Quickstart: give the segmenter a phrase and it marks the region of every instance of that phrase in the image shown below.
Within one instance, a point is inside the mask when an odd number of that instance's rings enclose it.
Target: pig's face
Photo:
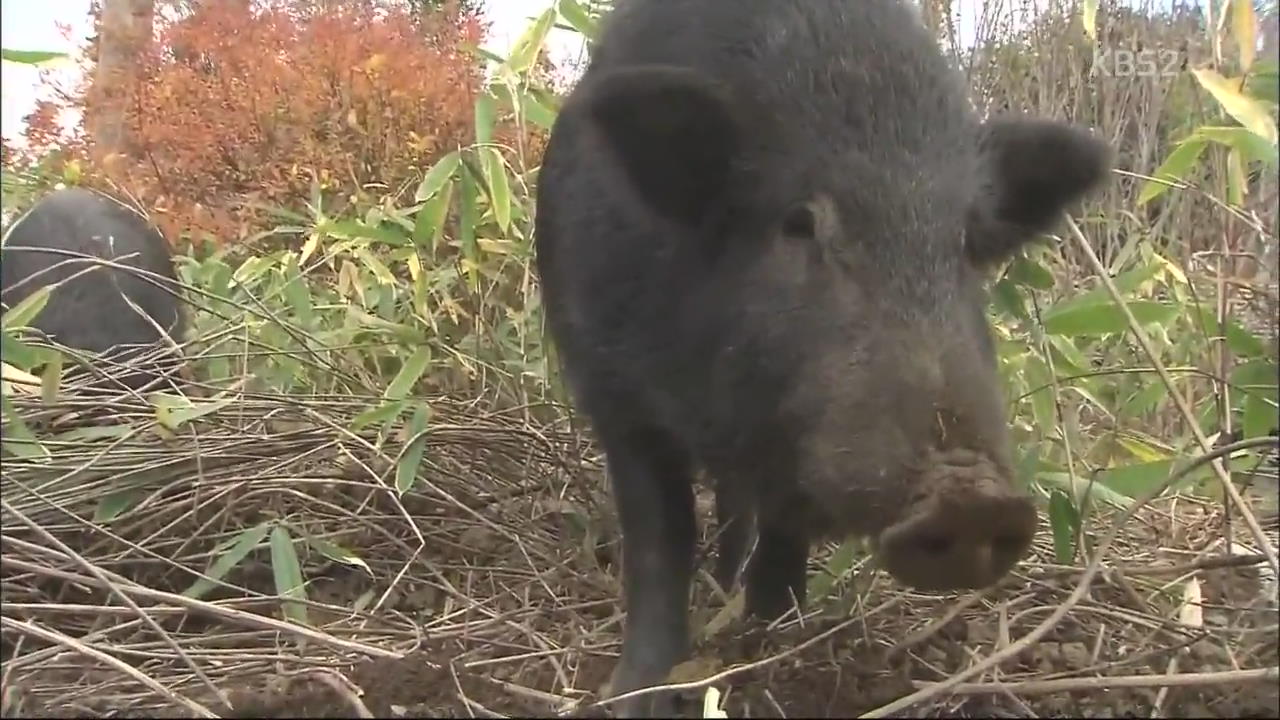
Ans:
[[[1055,122],[1012,120],[953,126],[956,144],[928,158],[890,149],[848,151],[835,157],[766,158],[746,153],[749,117],[722,88],[691,72],[668,68],[634,68],[595,79],[593,112],[605,146],[615,153],[639,198],[658,213],[692,230],[706,276],[701,302],[723,303],[722,342],[713,362],[711,404],[719,408],[721,423],[733,423],[735,408],[756,407],[741,419],[763,418],[760,467],[777,476],[756,482],[763,493],[789,497],[800,522],[817,532],[872,534],[891,573],[913,586],[938,589],[986,585],[1002,576],[1028,549],[1036,526],[1034,506],[1013,484],[1006,421],[982,290],[982,270],[1005,258],[1099,180],[1107,167],[1107,147],[1083,132]],[[762,409],[750,395],[757,380],[775,406]],[[670,109],[652,125],[639,102]]]

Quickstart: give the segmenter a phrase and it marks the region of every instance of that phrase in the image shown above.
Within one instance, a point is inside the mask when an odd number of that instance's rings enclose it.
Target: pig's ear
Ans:
[[[696,72],[668,66],[644,66],[610,72],[594,80],[584,98],[586,115],[613,154],[639,197],[656,211],[681,223],[697,224],[727,187],[733,154],[737,151],[740,135],[726,91]]]
[[[1108,145],[1081,128],[1053,121],[1012,118],[989,120],[982,129],[980,144],[982,187],[969,209],[965,231],[966,252],[975,263],[986,266],[1006,259],[1023,243],[1054,226],[1062,211],[1099,185],[1108,174],[1111,163],[1111,151]]]

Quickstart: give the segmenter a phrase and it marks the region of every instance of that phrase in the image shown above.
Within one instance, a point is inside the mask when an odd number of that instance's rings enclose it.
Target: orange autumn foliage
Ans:
[[[24,117],[25,127],[24,136],[28,150],[25,154],[38,156],[57,148],[62,142],[63,129],[59,119],[61,108],[57,101],[42,99],[35,102],[33,110]]]
[[[325,211],[331,215],[358,194],[367,199],[411,187],[441,155],[474,140],[474,100],[483,83],[479,61],[466,48],[480,46],[484,28],[474,11],[452,7],[418,14],[401,2],[367,0],[321,3],[298,0],[200,3],[195,11],[169,21],[158,11],[155,42],[138,63],[126,112],[129,143],[125,154],[107,156],[90,170],[95,184],[110,185],[139,200],[172,241],[185,235],[193,241],[227,242],[279,224],[261,205],[303,210],[315,183],[326,195]],[[92,113],[88,83],[67,101]],[[495,131],[494,138],[516,144],[510,124]],[[78,154],[85,163],[93,156],[91,136]],[[540,148],[537,136],[523,144]]]

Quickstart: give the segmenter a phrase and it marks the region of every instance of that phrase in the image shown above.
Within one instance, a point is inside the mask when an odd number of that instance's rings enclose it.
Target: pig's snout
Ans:
[[[920,489],[906,509],[906,516],[881,532],[877,543],[884,567],[899,581],[921,590],[944,590],[982,588],[995,583],[1026,555],[1036,532],[1037,516],[1033,503],[999,476],[991,463],[966,453],[935,464],[925,475]]]

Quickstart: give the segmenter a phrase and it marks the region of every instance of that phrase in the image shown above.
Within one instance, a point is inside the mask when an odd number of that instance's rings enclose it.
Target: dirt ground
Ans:
[[[570,717],[605,717],[606,711],[590,703],[593,693],[583,692],[581,706],[566,710],[561,698],[543,697],[480,672],[450,665],[445,651],[419,651],[401,658],[379,658],[349,666],[243,678],[227,684],[241,689],[226,692],[227,705],[206,704],[224,718],[475,717],[547,717],[558,714]],[[730,717],[854,717],[913,691],[912,677],[937,677],[926,668],[953,665],[969,646],[953,632],[945,632],[917,657],[889,658],[858,641],[855,630],[765,668],[744,673],[718,686],[729,691],[724,706]],[[1147,717],[1159,694],[1155,687],[1126,690],[1090,690],[1022,698],[1015,693],[954,695],[916,707],[898,717]],[[1162,701],[1165,717],[1276,718],[1280,695],[1274,682],[1253,682],[1239,688],[1177,689]],[[1017,676],[1061,675],[1089,666],[1089,647],[1082,642],[1045,642],[1031,649],[1012,668],[1006,680],[1014,683]],[[751,649],[779,651],[818,629],[810,627],[806,633],[790,632],[766,641],[736,637],[714,648],[701,647],[703,655],[717,652],[728,661],[751,662]],[[1203,645],[1191,648],[1184,671],[1227,670],[1230,662]],[[92,714],[107,717],[166,717],[179,709],[170,707],[141,712],[94,703]],[[612,663],[598,661],[579,669],[578,684],[584,689],[602,685]],[[67,717],[67,708],[27,707],[5,717]],[[688,692],[681,707],[686,717],[699,717],[700,695]],[[527,674],[520,679],[530,687],[555,685],[553,677],[537,678]],[[1154,653],[1144,665],[1156,671],[1172,653]]]
[[[572,680],[566,688],[552,662],[489,665],[466,661],[463,638],[430,642],[400,658],[387,657],[301,667],[226,677],[217,682],[226,704],[198,690],[187,694],[223,717],[521,717],[538,716],[603,717],[607,711],[593,704],[615,662],[616,644],[611,653],[567,652],[560,660]],[[725,633],[698,646],[692,675],[704,677],[720,669],[778,656],[809,642],[797,652],[715,684],[730,717],[852,717],[884,705],[920,687],[911,681],[939,681],[992,651],[1000,631],[994,613],[976,613],[954,619],[905,652],[890,653],[882,633],[841,618],[822,618],[769,633],[734,622]],[[1280,693],[1275,682],[1231,683],[1224,678],[1223,685],[1174,689],[1162,697],[1158,687],[1082,689],[1070,692],[1027,695],[973,691],[944,695],[897,716],[914,717],[1147,717],[1158,702],[1166,717],[1276,718],[1280,709]],[[1150,647],[1110,646],[1099,630],[1068,618],[1045,639],[1001,667],[1000,682],[1013,683],[1054,678],[1165,673],[1176,658],[1181,672],[1232,672],[1234,664],[1276,665],[1275,623],[1254,633],[1252,658],[1232,657],[1212,636],[1178,645],[1149,640]],[[69,713],[110,717],[162,717],[185,710],[170,703],[141,703],[136,693],[122,693],[114,702],[107,695],[48,705],[8,683],[5,717],[66,717]],[[1245,567],[1211,573],[1205,585],[1205,604],[1230,603],[1232,587],[1256,590]],[[82,674],[79,680],[43,678],[53,686],[82,684],[85,677],[105,675],[101,665],[72,655],[60,675]],[[945,603],[933,611],[913,610],[905,604],[881,619],[918,627],[945,615]],[[689,717],[700,717],[701,693],[686,693],[682,711]],[[260,651],[260,637],[232,656]],[[813,644],[813,639],[833,629],[837,632]],[[119,685],[119,676],[95,685]],[[39,672],[27,681],[40,683]]]
[[[724,667],[778,655],[841,625],[844,631],[770,665],[734,676],[729,682],[716,684],[727,698],[723,705],[730,717],[853,717],[915,691],[912,679],[940,680],[943,668],[961,669],[994,628],[981,620],[956,619],[908,653],[894,653],[868,643],[857,626],[833,620],[773,633],[755,627],[702,645],[697,652],[702,677]],[[365,711],[375,717],[501,716],[547,716],[561,712],[571,717],[602,717],[607,712],[591,702],[612,669],[612,660],[598,659],[580,666],[575,685],[584,691],[581,704],[565,713],[565,705],[515,689],[555,686],[554,672],[521,674],[519,686],[507,686],[482,672],[449,666],[447,650],[416,652],[401,659],[380,659],[357,664],[340,677],[335,673],[315,672],[289,678],[273,677],[229,698],[234,710],[225,717],[352,717]],[[901,717],[1148,717],[1160,693],[1157,687],[1133,689],[1086,690],[1018,699],[1016,693],[955,695],[924,704]],[[1280,684],[1257,681],[1240,687],[1179,688],[1160,701],[1166,717],[1276,718],[1280,714]],[[1103,664],[1091,656],[1090,639],[1068,625],[1051,640],[1036,644],[1006,670],[1005,682],[1067,675]],[[1231,671],[1232,661],[1214,643],[1201,640],[1181,650],[1148,651],[1145,658],[1114,657],[1110,662],[1131,667],[1125,674],[1167,671],[1170,658],[1181,657],[1183,672]],[[684,694],[682,710],[688,717],[700,717],[701,695],[695,691]],[[1217,579],[1243,586],[1249,572],[1218,572]],[[1273,663],[1278,657],[1274,638],[1255,649]],[[1231,590],[1220,587],[1208,591],[1211,600]]]
[[[599,463],[574,436],[438,403],[419,483],[403,494],[393,491],[386,457],[362,451],[290,405],[209,414],[198,448],[161,437],[119,449],[96,470],[47,481],[50,466],[4,460],[1,674],[4,717],[195,717],[204,709],[224,717],[606,716],[596,703],[618,657],[620,624],[617,540]],[[913,717],[1280,717],[1275,582],[1239,519],[1212,502],[1181,499],[1154,502],[1127,523],[1087,592],[1071,602],[1084,563],[1057,564],[1045,525],[1033,555],[997,588],[975,595],[934,596],[909,592],[863,561],[835,577],[824,573],[835,547],[816,553],[810,575],[827,584],[801,620],[787,619],[768,632],[722,616],[725,599],[700,575],[691,606],[700,637],[693,658],[673,679],[688,681],[747,666],[714,683],[729,717],[849,717],[869,712],[960,672],[1026,636],[1064,604],[1069,612],[1019,654],[895,715]],[[237,536],[261,522],[286,526],[306,583],[307,624],[287,623],[275,587],[276,548],[266,538],[224,577],[226,584],[195,600],[182,594]],[[140,477],[146,498],[108,521],[94,520],[104,494],[125,476]],[[1099,511],[1087,533],[1094,548],[1109,531],[1115,514]],[[54,467],[79,468],[95,449],[79,448],[51,461]],[[705,547],[710,547],[710,495],[699,497]],[[689,692],[684,714],[700,717],[704,690]],[[319,536],[350,553],[342,559],[316,550]],[[1259,516],[1274,547],[1277,524],[1273,513]],[[1175,674],[1184,685],[1163,690],[1155,677]]]

